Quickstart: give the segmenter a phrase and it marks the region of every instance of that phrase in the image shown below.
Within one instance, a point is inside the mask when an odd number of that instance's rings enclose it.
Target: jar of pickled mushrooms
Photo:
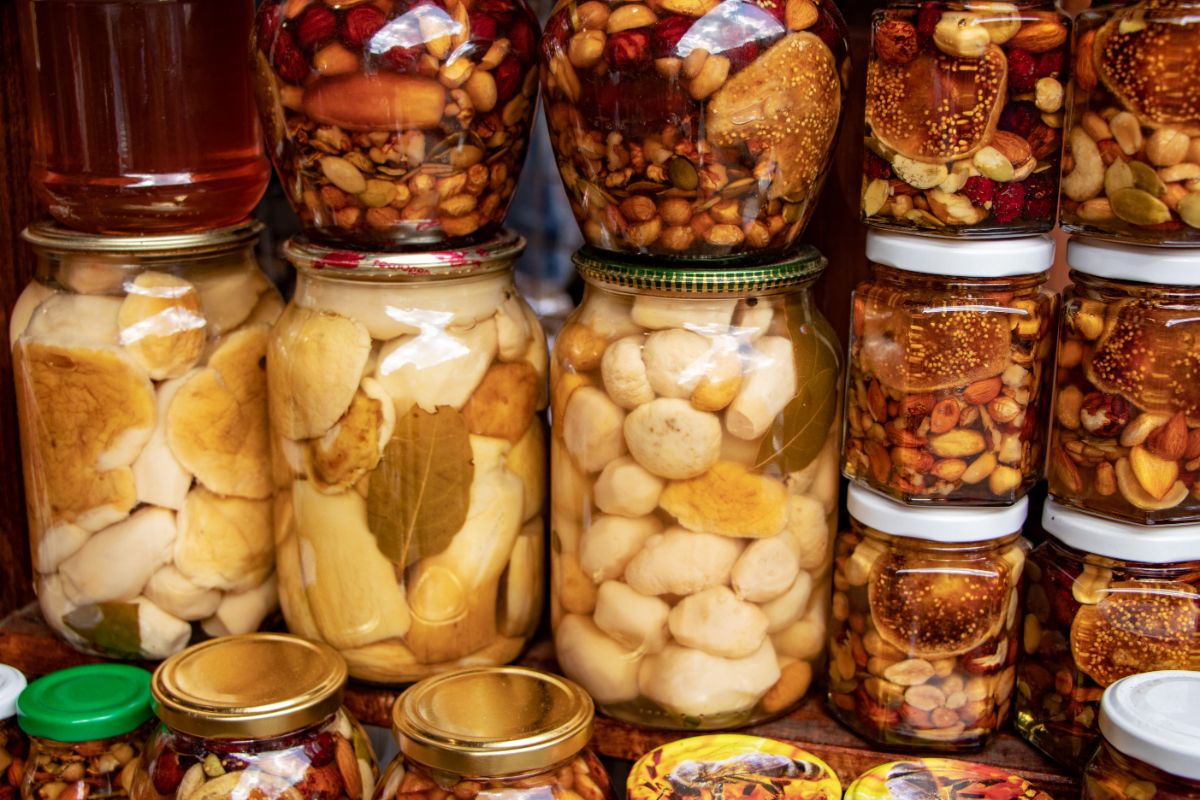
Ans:
[[[1098,709],[1103,690],[1124,676],[1160,670],[1200,670],[1200,525],[1145,527],[1098,518],[1049,500],[1041,521],[1048,540],[1031,552],[1027,565],[1022,642],[1024,656],[1019,662],[1016,702],[1016,726],[1021,735],[1058,762],[1080,771],[1098,745]]]
[[[408,682],[458,666],[504,664],[516,657],[537,625],[542,601],[545,474],[546,343],[538,321],[514,288],[512,266],[525,244],[517,235],[507,233],[469,250],[405,254],[334,251],[297,238],[285,244],[285,254],[298,270],[295,295],[272,333],[267,359],[270,417],[278,496],[275,517],[280,603],[291,632],[332,645],[347,661],[351,676],[384,683]]]
[[[810,287],[825,267],[824,257],[808,247],[789,260],[763,267],[702,270],[639,267],[582,250],[574,261],[587,286],[583,302],[556,339],[552,363],[552,619],[558,663],[611,716],[657,727],[721,729],[782,714],[804,696],[824,659],[830,558],[838,494],[840,344],[813,302]]]
[[[37,275],[20,296],[9,320],[36,591],[45,620],[76,648],[107,657],[161,659],[183,648],[194,635],[193,623],[210,636],[253,631],[276,606],[271,516],[272,481],[267,426],[265,355],[268,331],[282,309],[282,300],[255,260],[254,247],[263,226],[249,221],[234,227],[178,236],[95,236],[40,222],[22,233],[38,255]]]
[[[1029,504],[1026,498],[1007,508],[911,508],[852,482],[847,499],[852,526],[837,537],[830,635],[829,700],[834,715],[862,737],[884,746],[918,747],[929,751],[959,751],[981,748],[1006,722],[1014,686],[1019,645],[1019,586],[1029,545],[1020,537]]]
[[[33,682],[19,695],[17,711],[19,725],[32,741],[21,784],[22,800],[86,800],[90,797],[120,800],[129,794],[144,745],[153,725],[149,671],[123,664],[94,664],[54,672]]]
[[[1200,681],[1200,673],[1192,671],[1161,671],[1124,678],[1107,689],[1101,701],[1100,724],[1103,742],[1083,774],[1083,800],[1189,800],[1200,795]]]
[[[867,253],[874,274],[854,290],[843,473],[901,501],[914,504],[1008,505],[1023,496],[1043,474],[1057,299],[1046,283],[1054,255],[1054,243],[1044,235],[1001,241],[945,241],[871,229],[867,236]]]
[[[925,757],[885,763],[871,768],[854,780],[846,791],[844,800],[911,800],[915,797],[958,797],[962,788],[968,789],[963,794],[977,795],[999,800],[1052,800],[1051,796],[1023,777],[1002,768],[978,763],[944,758]]]
[[[477,667],[424,679],[401,695],[393,709],[393,729],[400,751],[382,776],[374,800],[435,800],[449,796],[462,800],[503,797],[512,800],[615,800],[606,770],[588,747],[592,735],[594,710],[590,698],[578,685],[555,675],[517,667]]]
[[[0,798],[12,800],[19,791],[21,778],[29,749],[28,737],[21,731],[17,721],[17,699],[26,686],[26,680],[23,674],[16,668],[0,663]]]
[[[342,706],[347,671],[344,660],[329,646],[288,635],[263,633],[226,637],[197,644],[166,660],[155,672],[151,686],[160,723],[150,736],[131,791],[133,800],[215,800],[219,798],[263,796],[289,800],[370,800],[379,771],[366,733]]]
[[[1067,246],[1073,284],[1064,292],[1057,358],[1055,405],[1050,432],[1049,491],[1058,501],[1087,511],[1140,524],[1200,522],[1200,491],[1194,487],[1200,472],[1200,382],[1197,378],[1197,340],[1200,336],[1200,251],[1127,246],[1077,237]]]

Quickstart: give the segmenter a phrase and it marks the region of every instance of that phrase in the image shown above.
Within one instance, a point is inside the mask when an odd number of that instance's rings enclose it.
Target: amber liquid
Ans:
[[[253,14],[253,0],[21,0],[22,36],[32,114],[34,150],[31,182],[53,216],[72,227],[97,232],[126,233],[198,230],[235,223],[246,217],[262,196],[269,177],[251,87],[247,53]]]

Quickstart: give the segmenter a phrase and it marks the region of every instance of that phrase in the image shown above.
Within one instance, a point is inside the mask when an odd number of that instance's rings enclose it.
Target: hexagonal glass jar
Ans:
[[[596,0],[580,3],[562,0],[551,15],[543,42],[542,81],[550,136],[566,191],[586,242],[599,249],[657,257],[707,258],[725,256],[779,258],[797,238],[810,218],[822,186],[848,86],[846,27],[832,0],[657,0],[647,3]]]
[[[1019,663],[1015,724],[1020,734],[1052,758],[1072,769],[1081,771],[1099,741],[1098,714],[1102,691],[1124,676],[1166,669],[1200,669],[1200,525],[1159,526],[1150,530],[1134,525],[1106,520],[1063,506],[1050,498],[1043,511],[1042,526],[1050,538],[1031,553],[1027,564],[1023,632],[1023,656]]]
[[[1053,228],[1056,218],[1070,21],[1052,2],[964,2],[896,2],[874,12],[866,98],[865,152],[862,213],[868,224],[939,236],[987,237],[1045,232]]]
[[[1078,237],[1069,244],[1068,257],[1073,285],[1065,289],[1057,355],[1055,406],[1051,424],[1048,472],[1050,493],[1061,502],[1091,512],[1140,524],[1200,521],[1200,492],[1193,487],[1200,470],[1200,383],[1197,379],[1200,295],[1200,251],[1127,246]]]
[[[537,97],[537,21],[524,0],[494,0],[474,4],[460,0],[381,0],[345,2],[268,0],[259,7],[253,50],[258,101],[273,163],[308,236],[316,241],[368,250],[433,249],[485,240],[498,231],[511,201],[526,152]]]
[[[1020,536],[1028,506],[1026,498],[1007,508],[911,508],[852,483],[847,498],[852,527],[839,534],[835,551],[834,592],[831,612],[828,697],[833,715],[862,737],[881,745],[950,752],[982,748],[1003,726],[1009,713],[1015,681],[1021,620],[1019,587],[1029,545]]]
[[[19,792],[20,783],[23,772],[21,765],[27,758],[29,751],[29,741],[18,725],[16,705],[18,697],[27,684],[23,674],[16,668],[0,663],[0,789],[10,797]]]
[[[825,259],[809,247],[790,260],[764,267],[684,270],[640,267],[585,249],[574,260],[587,285],[585,297],[556,340],[552,361],[552,619],[558,663],[610,716],[659,728],[710,729],[742,725],[784,713],[804,695],[823,664],[828,599],[827,578],[837,508],[840,350],[836,336],[815,306],[810,288],[825,266]]]
[[[874,275],[856,288],[853,299],[843,471],[846,476],[910,504],[1008,505],[1020,498],[1042,477],[1057,297],[1046,285],[1054,244],[1044,235],[1003,241],[950,242],[872,229],[867,234],[867,253]]]
[[[1200,120],[1200,93],[1196,78],[1200,45],[1200,4],[1186,0],[1149,0],[1098,4],[1077,14],[1074,36],[1072,82],[1067,119],[1060,219],[1063,229],[1131,243],[1195,246],[1200,243]]]

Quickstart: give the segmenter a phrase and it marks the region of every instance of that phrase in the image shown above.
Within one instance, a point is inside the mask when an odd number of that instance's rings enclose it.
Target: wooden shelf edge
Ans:
[[[747,728],[743,732],[792,742],[825,760],[839,775],[844,784],[876,764],[910,757],[904,753],[876,749],[832,720],[818,697],[810,697],[789,715],[761,725]],[[54,634],[42,619],[35,603],[0,620],[0,662],[19,668],[31,678],[62,668],[103,660],[77,652]],[[1059,800],[1077,796],[1080,776],[1065,773],[1012,733],[1005,732],[982,751],[960,756],[964,759],[1006,768],[1023,776]],[[597,718],[593,747],[599,754],[616,759],[635,760],[658,745],[691,735],[687,732],[649,729],[601,716]],[[369,685],[352,681],[347,688],[346,706],[363,724],[390,727],[391,709],[401,689]],[[538,641],[529,648],[519,663],[553,672],[556,666],[550,641]]]

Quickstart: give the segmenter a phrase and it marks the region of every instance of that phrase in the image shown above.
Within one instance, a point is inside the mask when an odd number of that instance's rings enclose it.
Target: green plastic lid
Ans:
[[[29,735],[65,742],[81,742],[107,738],[131,732],[153,716],[150,687],[151,674],[145,670],[124,664],[97,664],[72,668],[53,673],[34,681],[22,692],[17,702],[18,725]]]

